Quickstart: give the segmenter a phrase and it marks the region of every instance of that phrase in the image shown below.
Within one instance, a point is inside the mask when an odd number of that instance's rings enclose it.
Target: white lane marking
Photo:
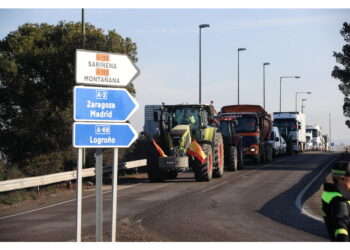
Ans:
[[[123,187],[119,188],[118,187],[118,192],[120,190],[124,190],[130,188],[140,185],[145,184],[143,183],[137,183],[139,184],[135,184]]]
[[[2,217],[0,217],[0,221],[1,220],[17,216],[27,214],[29,213],[38,211],[53,207],[76,201],[76,199],[73,199],[66,201],[58,203],[57,203],[47,206],[35,209],[22,212],[15,214]],[[118,191],[123,190],[137,186],[142,184],[144,183],[140,183],[132,185],[123,187],[118,189]],[[96,194],[92,194],[92,195],[85,196],[81,199],[84,199],[96,196]],[[103,192],[103,194],[106,194],[111,192],[111,190]]]
[[[322,173],[323,174],[331,164],[339,158],[337,157],[336,157],[328,163],[304,188],[298,195],[295,201],[295,204],[298,210],[303,214],[316,220],[323,222],[323,218],[314,215],[309,212],[303,208],[302,201],[303,196],[305,193],[310,187],[319,177]]]

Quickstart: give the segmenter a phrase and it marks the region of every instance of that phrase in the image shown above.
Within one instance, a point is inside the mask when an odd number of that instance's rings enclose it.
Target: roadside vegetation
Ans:
[[[346,43],[343,47],[341,52],[334,52],[333,54],[338,64],[343,66],[334,66],[332,73],[332,77],[339,79],[341,82],[339,85],[339,89],[344,95],[343,113],[345,117],[350,118],[350,23],[344,22],[340,33],[343,37]],[[350,121],[348,118],[345,123],[350,129]]]
[[[85,38],[83,38],[81,23],[67,22],[59,22],[57,25],[26,23],[9,33],[0,43],[0,181],[25,177],[44,175],[76,169],[76,151],[72,146],[72,102],[73,97],[72,92],[75,85],[75,49],[82,49],[111,52],[126,54],[135,62],[137,62],[137,46],[129,37],[124,38],[114,30],[105,31],[90,24],[85,23]],[[87,150],[85,167],[92,167],[94,163],[94,150]],[[15,191],[10,194],[19,198],[3,198],[4,194],[0,194],[0,204],[12,200],[21,200],[21,191]],[[128,91],[135,97],[136,91],[131,82],[127,87]]]

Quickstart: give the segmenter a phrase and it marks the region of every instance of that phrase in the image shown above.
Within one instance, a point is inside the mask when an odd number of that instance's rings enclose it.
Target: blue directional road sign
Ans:
[[[132,97],[126,89],[90,87],[76,86],[74,89],[74,93],[73,106],[74,104],[73,119],[76,121],[91,121],[120,122],[124,122],[128,120],[131,116],[138,108],[139,106],[135,99]]]
[[[75,122],[73,125],[73,146],[76,148],[120,148],[129,147],[137,138],[138,134],[130,124],[126,123],[99,123]]]

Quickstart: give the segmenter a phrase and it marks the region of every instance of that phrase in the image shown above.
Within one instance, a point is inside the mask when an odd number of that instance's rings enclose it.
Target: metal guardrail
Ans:
[[[77,174],[75,169],[74,171],[70,171],[59,173],[53,174],[34,177],[30,177],[10,180],[0,181],[0,192],[12,191],[14,190],[41,186],[46,185],[52,184],[60,182],[73,180],[76,179]],[[147,165],[147,159],[142,159],[144,160],[139,160],[126,162],[119,165],[118,169],[128,169],[140,167]],[[83,170],[83,174],[82,172],[83,177],[90,177],[95,176],[95,168],[88,168]],[[104,173],[108,173],[112,171],[112,166],[106,166],[103,171]]]

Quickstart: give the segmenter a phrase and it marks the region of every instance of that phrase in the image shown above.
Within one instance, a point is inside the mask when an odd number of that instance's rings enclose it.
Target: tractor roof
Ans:
[[[195,108],[201,108],[199,107],[210,109],[213,114],[216,114],[217,112],[213,106],[214,105],[208,104],[177,104],[173,105],[164,105],[164,107],[169,108],[192,108],[190,107]]]

